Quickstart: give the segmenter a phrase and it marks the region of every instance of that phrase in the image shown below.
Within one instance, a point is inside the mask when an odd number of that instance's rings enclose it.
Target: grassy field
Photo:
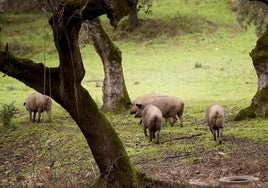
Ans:
[[[235,122],[232,119],[240,110],[248,106],[257,89],[256,74],[249,53],[254,47],[257,39],[253,27],[249,27],[248,31],[242,29],[235,20],[235,16],[225,1],[210,0],[202,1],[166,0],[164,1],[154,1],[153,15],[146,15],[142,11],[139,15],[142,25],[140,29],[133,34],[119,30],[124,21],[120,23],[118,29],[114,31],[110,27],[106,18],[102,17],[103,24],[122,52],[124,76],[129,94],[132,100],[145,93],[154,92],[178,96],[185,101],[185,127],[181,128],[165,125],[161,133],[161,145],[148,144],[148,138],[144,137],[142,129],[138,124],[138,120],[130,116],[127,110],[121,114],[107,114],[108,118],[118,133],[124,144],[129,155],[135,164],[143,159],[150,160],[156,160],[173,153],[179,152],[183,153],[196,152],[201,148],[207,151],[223,151],[227,153],[232,153],[232,148],[226,143],[216,146],[203,122],[206,107],[213,103],[222,104],[227,110],[227,123],[224,136],[248,140],[253,143],[259,142],[267,145],[268,139],[267,120],[260,119]],[[9,104],[13,102],[19,111],[15,119],[16,131],[10,131],[1,126],[0,145],[6,156],[20,156],[24,164],[17,168],[21,172],[10,170],[12,165],[0,168],[0,171],[9,173],[2,173],[2,186],[15,185],[19,180],[13,177],[17,175],[27,177],[56,159],[57,179],[56,184],[68,181],[65,185],[76,184],[91,184],[84,179],[87,175],[93,179],[97,177],[97,168],[85,141],[80,131],[67,113],[54,101],[52,113],[52,123],[47,123],[45,114],[41,124],[29,123],[28,114],[22,105],[27,96],[34,91],[30,88],[16,80],[0,73],[0,104]],[[13,52],[19,56],[32,59],[36,62],[42,62],[47,66],[58,66],[58,57],[47,21],[48,16],[34,13],[21,15],[9,14],[0,15],[0,23],[2,27],[1,40],[3,44],[8,43]],[[83,43],[81,50],[86,71],[86,75],[83,81],[84,86],[100,107],[102,103],[102,92],[101,87],[97,87],[95,83],[101,83],[103,79],[103,69],[102,64],[92,45]],[[195,155],[178,163],[198,163],[202,158]],[[195,135],[199,136],[190,141],[177,142],[185,137]],[[14,144],[19,147],[14,149]],[[24,165],[30,167],[25,169]]]

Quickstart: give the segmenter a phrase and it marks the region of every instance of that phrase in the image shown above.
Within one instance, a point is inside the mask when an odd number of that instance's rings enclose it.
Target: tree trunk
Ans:
[[[257,40],[256,47],[251,51],[250,55],[253,61],[253,65],[255,69],[257,75],[258,81],[258,86],[257,91],[251,102],[251,105],[245,109],[241,110],[235,118],[235,120],[241,120],[247,118],[254,118],[258,116],[263,117],[268,117],[268,28],[267,26],[265,33]]]
[[[101,109],[105,112],[112,111],[120,111],[124,109],[126,103],[130,101],[130,100],[125,84],[121,62],[122,62],[121,51],[115,45],[107,34],[104,30],[99,19],[98,18],[88,22],[90,30],[90,34],[93,41],[94,46],[97,52],[102,59],[105,76],[102,91],[103,89],[103,105]]]
[[[134,31],[137,27],[138,29],[139,24],[138,13],[137,15],[138,11],[137,8],[138,0],[132,0],[131,3],[130,7],[131,7],[129,15],[129,29],[130,31]]]
[[[132,165],[121,141],[109,122],[105,117],[98,109],[96,104],[86,90],[80,85],[85,73],[78,43],[78,35],[83,19],[91,19],[108,11],[112,24],[116,24],[120,18],[120,16],[125,9],[120,8],[117,10],[123,9],[118,15],[114,9],[124,5],[123,0],[118,4],[119,1],[112,5],[106,1],[85,1],[87,4],[80,4],[79,1],[70,1],[64,7],[59,6],[49,21],[53,31],[54,41],[59,54],[60,63],[58,68],[48,68],[41,64],[36,64],[30,60],[20,59],[15,57],[7,51],[0,52],[0,71],[21,81],[38,91],[43,92],[44,85],[43,80],[45,75],[45,84],[47,94],[51,89],[51,97],[64,108],[68,111],[79,127],[85,137],[98,166],[101,174],[98,182],[95,186],[102,187],[131,187],[138,184],[138,174],[136,170]]]

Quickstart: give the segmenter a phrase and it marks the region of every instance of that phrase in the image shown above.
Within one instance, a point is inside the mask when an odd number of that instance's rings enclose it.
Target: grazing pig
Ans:
[[[221,106],[217,105],[213,105],[209,107],[206,112],[206,120],[208,127],[209,125],[210,130],[213,135],[214,140],[216,141],[216,133],[217,131],[217,136],[219,140],[219,144],[223,143],[222,142],[222,136],[225,120],[226,113],[224,108]]]
[[[159,144],[160,131],[162,127],[162,113],[159,108],[153,105],[149,105],[145,106],[140,104],[136,104],[137,108],[142,111],[142,122],[144,126],[144,133],[146,137],[147,135],[147,128],[148,128],[150,137],[150,141],[151,143],[152,139],[156,137],[156,143]]]
[[[164,118],[172,118],[171,126],[173,126],[175,122],[176,122],[179,118],[181,127],[183,127],[183,117],[184,107],[184,103],[182,100],[175,96],[159,96],[148,99],[141,104],[145,106],[150,104],[154,105],[160,109]],[[142,112],[139,108],[135,114],[135,117],[141,117],[142,113]]]
[[[143,95],[142,95],[136,99],[131,103],[132,102],[128,102],[127,105],[130,106],[130,114],[132,115],[136,113],[138,108],[136,105],[137,104],[141,104],[145,101],[151,98],[159,96],[163,96],[162,94],[154,93],[148,93]]]
[[[36,114],[38,111],[38,122],[40,122],[41,113],[44,111],[46,111],[48,115],[49,119],[50,122],[51,118],[51,111],[52,101],[50,97],[46,95],[44,95],[40,93],[34,93],[30,95],[29,95],[24,104],[26,106],[26,110],[29,111],[30,119],[30,120],[34,122],[35,120]],[[33,113],[33,119],[32,116],[32,111]]]

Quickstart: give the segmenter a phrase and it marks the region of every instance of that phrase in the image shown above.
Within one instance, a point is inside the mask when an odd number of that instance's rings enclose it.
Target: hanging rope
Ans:
[[[47,77],[46,66],[47,68],[46,63],[46,56],[47,40],[46,42],[47,38],[46,37],[48,33],[47,33],[46,29],[47,21],[44,25],[43,30],[43,61],[44,67],[43,76],[44,80],[43,81],[43,93],[41,94],[45,95],[46,93],[46,81]],[[50,68],[48,68],[48,82],[49,94],[50,99],[51,97],[51,85],[50,72]],[[45,3],[45,6],[44,4],[45,7],[41,10],[44,12],[44,16],[46,19],[44,20],[48,19],[49,16],[47,10],[47,3]],[[43,121],[44,115],[42,112],[42,117],[41,117]]]
[[[68,33],[64,22],[62,18],[63,11],[59,13],[61,15],[59,20],[62,24],[64,28],[64,33],[66,37],[68,45],[70,52],[70,56],[72,65],[73,77],[74,81],[73,86],[74,90],[75,102],[77,113],[78,119],[80,119],[79,116],[79,110],[78,99],[78,95],[76,81],[77,80],[75,68],[75,64],[73,55],[70,42]],[[54,14],[58,14],[58,13],[54,12]],[[71,19],[70,17],[69,19]],[[81,1],[80,2],[81,4]],[[57,10],[58,12],[58,9]]]
[[[79,114],[78,95],[76,81],[77,80],[75,70],[75,65],[73,56],[70,42],[67,30],[66,29],[64,22],[61,16],[59,16],[59,21],[63,23],[65,35],[67,39],[69,50],[70,48],[70,54],[71,58],[73,75],[74,81],[74,89],[75,101],[78,118],[79,120]],[[43,94],[47,93],[46,92],[46,81],[47,77],[46,63],[46,37],[45,37],[47,33],[44,24],[43,36],[44,34],[43,55],[44,68],[43,75],[44,73],[43,88]],[[54,8],[58,6],[52,1],[48,0],[45,4],[44,6],[46,7],[42,8],[41,6],[41,9],[46,17],[46,18],[50,18],[49,17],[47,9],[50,8],[52,12],[54,15],[57,14],[61,15],[63,13],[54,12],[59,10]],[[51,97],[51,81],[50,68],[48,68],[48,79],[49,97]],[[81,14],[88,2],[88,0],[85,5],[82,8],[80,14]],[[37,1],[35,0],[36,4],[38,5]],[[80,4],[81,2],[81,0],[80,0]],[[43,119],[43,114],[42,117]]]

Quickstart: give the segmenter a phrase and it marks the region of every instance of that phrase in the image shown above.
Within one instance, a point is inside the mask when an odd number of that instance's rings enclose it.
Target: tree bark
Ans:
[[[90,29],[90,33],[95,49],[101,58],[103,63],[104,73],[105,76],[102,89],[103,91],[103,105],[101,109],[105,112],[118,111],[125,109],[125,104],[130,100],[125,83],[123,73],[123,69],[121,63],[122,61],[121,52],[118,47],[114,44],[103,28],[99,19],[98,18],[88,22],[88,24]]]
[[[137,8],[138,0],[132,0],[131,3],[130,7],[131,7],[129,14],[129,21],[128,19],[129,25],[129,29],[130,31],[134,31],[135,29],[139,27],[139,23],[138,14],[137,15],[138,11]]]
[[[268,0],[248,0],[251,1],[258,1],[263,3],[267,5],[268,5]]]
[[[64,108],[68,111],[79,127],[83,134],[89,146],[100,171],[100,177],[96,186],[101,187],[131,187],[138,184],[138,174],[136,170],[132,165],[121,141],[109,122],[105,117],[98,109],[96,104],[89,94],[86,89],[82,87],[81,82],[85,74],[84,68],[78,43],[78,36],[82,21],[86,19],[92,19],[102,14],[107,13],[110,19],[112,24],[116,24],[122,16],[127,14],[128,8],[124,8],[128,3],[123,0],[119,1],[97,0],[84,1],[84,4],[80,4],[81,1],[70,1],[63,6],[59,6],[49,21],[53,32],[54,40],[59,56],[59,67],[55,68],[50,68],[46,67],[42,64],[37,64],[30,60],[16,58],[6,50],[0,53],[0,71],[21,81],[38,91],[43,93],[44,85],[46,94],[51,90],[51,97]]]
[[[253,65],[255,69],[257,75],[258,81],[258,86],[257,91],[251,102],[251,105],[245,109],[241,110],[235,118],[235,120],[241,120],[247,118],[254,118],[258,116],[263,117],[268,117],[268,28],[267,26],[265,33],[258,39],[255,47],[250,53],[250,55],[253,61]]]

